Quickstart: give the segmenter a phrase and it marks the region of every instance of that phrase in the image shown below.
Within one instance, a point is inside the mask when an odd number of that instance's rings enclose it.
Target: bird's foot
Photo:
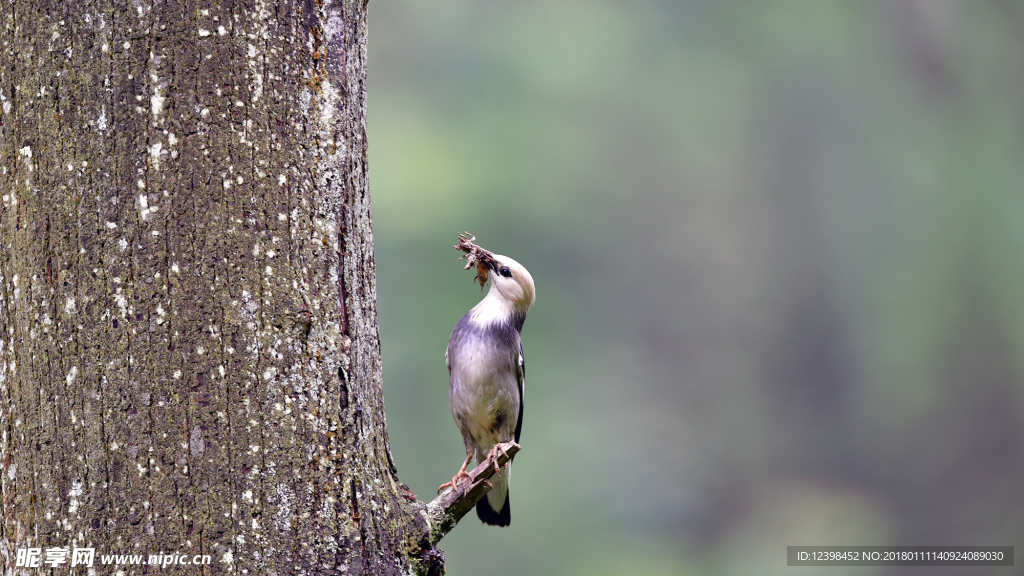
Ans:
[[[497,461],[499,452],[507,457],[510,457],[508,453],[504,447],[502,443],[495,443],[492,447],[488,454],[487,458],[492,464],[496,473],[500,473],[500,468]]]
[[[438,492],[439,493],[446,488],[450,487],[457,492],[459,489],[459,481],[464,478],[471,481],[471,477],[465,470],[465,466],[463,466],[450,482],[446,482],[439,487]]]
[[[465,471],[472,457],[472,454],[467,454],[466,459],[457,473],[450,482],[441,485],[438,490],[439,494],[444,488],[451,487],[456,491],[458,491],[458,483],[460,479],[465,478],[471,480],[471,476]]]

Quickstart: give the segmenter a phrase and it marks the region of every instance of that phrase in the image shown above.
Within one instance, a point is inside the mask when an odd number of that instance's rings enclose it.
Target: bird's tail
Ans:
[[[511,521],[509,497],[510,464],[501,469],[499,473],[491,478],[492,488],[476,505],[477,515],[483,523],[496,526],[509,526]]]

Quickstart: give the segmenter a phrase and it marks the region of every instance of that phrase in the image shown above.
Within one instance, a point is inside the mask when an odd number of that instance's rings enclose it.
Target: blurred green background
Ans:
[[[459,231],[471,230],[483,246],[521,261],[536,279],[538,300],[523,329],[528,372],[524,431],[511,485],[512,527],[488,528],[469,515],[443,543],[450,575],[811,574],[819,568],[785,568],[785,546],[800,544],[983,544],[1024,545],[1024,4],[1018,2],[882,1],[707,2],[567,0],[374,0],[369,7],[369,143],[386,402],[391,444],[401,477],[424,500],[455,472],[463,456],[461,440],[449,411],[443,354],[452,326],[482,296],[451,247]],[[935,569],[831,568],[828,575],[931,574]],[[960,574],[1019,574],[1008,568],[956,571]]]

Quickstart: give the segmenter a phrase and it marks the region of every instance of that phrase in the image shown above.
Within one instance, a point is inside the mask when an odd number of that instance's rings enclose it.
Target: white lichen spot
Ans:
[[[166,98],[159,93],[159,87],[154,88],[154,93],[151,97],[151,107],[154,118],[158,116],[162,110],[163,104],[165,99]]]
[[[246,490],[242,495],[243,500],[244,500],[251,503],[253,502],[253,495],[252,490]]]
[[[73,298],[67,298],[64,308],[65,313],[70,315],[74,314],[76,310],[75,299]]]
[[[26,157],[27,159],[31,159],[32,157],[32,151],[30,146],[26,146],[20,149],[19,150],[19,154]]]
[[[248,44],[248,57],[252,58],[256,56],[257,52],[255,46],[252,44]]]
[[[68,386],[72,386],[71,385],[77,376],[78,370],[77,366],[72,366],[71,370],[70,370],[65,379]]]
[[[180,273],[180,269],[178,264],[177,263],[173,263],[171,267],[172,272],[176,273]]]
[[[154,230],[153,232],[152,230],[152,236],[156,237],[159,236],[159,231]]]
[[[268,368],[263,372],[263,377],[265,380],[269,380],[273,379],[276,374],[276,368],[272,366]]]
[[[250,447],[251,451],[255,454],[259,452],[261,448],[259,445],[254,445]]]
[[[200,28],[198,31],[199,36],[202,37],[206,37],[210,35],[210,31],[206,30],[207,29]]]
[[[282,174],[280,174],[278,178],[279,185],[284,185],[286,182],[286,175]]]
[[[140,216],[142,220],[146,220],[151,212],[155,212],[157,207],[156,206],[150,207],[148,202],[148,198],[146,194],[141,194],[139,197],[140,212]]]
[[[207,108],[203,108],[201,111],[201,116],[205,117],[209,115],[209,109]]]
[[[222,184],[224,189],[230,189],[232,184],[231,183],[230,179],[224,179]]]
[[[287,213],[279,213],[278,217],[279,221],[286,221],[288,216]]]
[[[231,551],[230,550],[226,552],[225,552],[221,558],[221,562],[229,565],[233,564],[233,555]]]
[[[104,53],[108,53],[109,51],[109,45],[105,42],[104,42],[101,47],[101,51]]]
[[[112,230],[117,228],[117,224],[113,222],[106,222],[105,224],[106,228]]]
[[[145,188],[145,184],[144,180],[140,179],[138,180],[137,181],[137,185],[139,189],[143,189]]]
[[[152,159],[152,163],[155,170],[159,170],[160,160],[160,156],[162,149],[162,142],[157,142],[149,147],[149,152]]]
[[[196,347],[196,351],[198,355],[203,355],[205,352],[205,348],[201,346]]]
[[[123,45],[124,50],[128,50],[130,47],[130,42],[126,41],[125,41]]]
[[[273,250],[268,250],[266,253],[267,257],[269,258],[273,258],[276,254],[277,253]]]
[[[119,239],[118,244],[119,248],[123,251],[127,249],[128,245],[128,241],[124,238],[120,238],[122,239]]]
[[[168,133],[168,142],[169,146],[173,146],[177,144],[178,140],[176,136],[172,133]]]
[[[226,29],[223,25],[219,25],[221,26],[218,26],[218,34],[222,36],[228,34]]]
[[[182,375],[182,374],[181,370],[176,370],[173,374],[173,378],[176,379],[181,379]]]
[[[295,494],[291,487],[285,484],[279,484],[275,490],[275,499],[277,500],[278,508],[275,519],[275,524],[279,531],[283,532],[287,532],[291,530],[292,510],[295,497]]]
[[[112,443],[111,441],[110,448],[113,452],[114,451],[118,450],[120,446],[119,446],[118,442],[114,441]]]
[[[79,507],[79,502],[78,498],[83,494],[83,480],[74,480],[72,488],[68,495],[70,497],[69,506],[69,514],[75,514]]]
[[[265,269],[265,272],[267,276],[273,275],[273,271],[272,267],[268,265]]]

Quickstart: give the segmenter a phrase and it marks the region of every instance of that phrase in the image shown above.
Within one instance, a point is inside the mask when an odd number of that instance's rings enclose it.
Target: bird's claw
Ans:
[[[488,454],[488,459],[491,461],[496,474],[500,472],[500,467],[497,461],[499,452],[510,458],[509,454],[501,443],[496,443],[498,444],[494,444]]]
[[[460,469],[450,482],[442,484],[438,489],[438,495],[444,489],[451,486],[455,491],[459,491],[458,482],[462,477],[472,480],[472,477],[466,471],[466,469],[472,456],[471,454],[467,454],[467,457]]]
[[[438,492],[439,493],[446,488],[450,487],[457,491],[459,490],[459,481],[463,479],[471,480],[471,476],[463,470],[460,470],[452,479],[451,481],[443,484],[439,487]]]

